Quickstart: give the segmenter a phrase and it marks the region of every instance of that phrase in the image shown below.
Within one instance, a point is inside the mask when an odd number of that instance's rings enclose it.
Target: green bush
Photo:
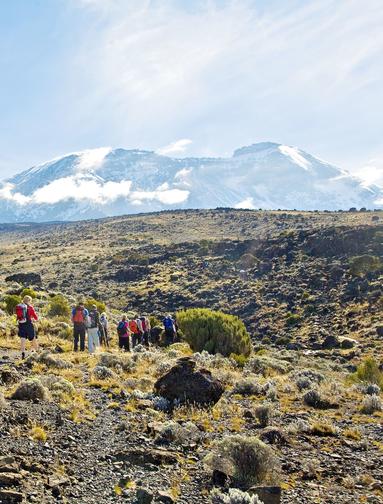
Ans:
[[[205,350],[212,354],[219,353],[226,357],[232,354],[243,355],[248,356],[251,351],[251,344],[250,337],[242,321],[237,317],[217,311],[213,311],[205,308],[201,309],[196,308],[178,312],[176,317],[179,327],[184,335],[185,340],[189,343],[192,349],[199,352]]]
[[[21,298],[24,298],[25,296],[29,296],[33,299],[35,299],[38,295],[36,291],[34,289],[30,288],[24,288],[21,294]]]
[[[376,256],[368,255],[363,255],[361,256],[356,256],[350,259],[350,273],[355,276],[363,276],[370,272],[374,272],[383,268],[383,264],[380,258]]]
[[[88,298],[85,303],[85,305],[86,309],[91,310],[93,305],[97,305],[97,309],[100,313],[105,312],[106,308],[106,307],[105,303],[94,299],[95,298]]]
[[[372,357],[368,357],[358,366],[357,370],[352,377],[354,381],[371,384],[376,384],[383,388],[383,372],[379,368],[378,364]]]
[[[51,316],[62,316],[67,317],[70,315],[71,311],[70,306],[68,301],[63,295],[59,294],[55,296],[54,296],[51,301],[48,308],[48,315]]]
[[[301,321],[301,316],[298,314],[293,314],[289,312],[286,315],[286,324],[289,326],[297,324]]]
[[[16,295],[7,295],[4,300],[5,304],[5,309],[8,314],[14,314],[16,306],[20,303],[22,302],[22,298],[20,296]]]

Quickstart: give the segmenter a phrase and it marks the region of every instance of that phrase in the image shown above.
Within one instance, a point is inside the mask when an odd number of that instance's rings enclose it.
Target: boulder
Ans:
[[[189,357],[185,357],[178,360],[176,365],[167,373],[157,380],[154,386],[155,393],[171,401],[178,401],[182,403],[192,403],[201,405],[214,404],[218,401],[224,392],[224,388],[221,382],[213,377],[210,371],[202,369],[195,371],[196,363]]]
[[[378,336],[381,337],[383,337],[383,325],[380,325],[376,327],[376,331]]]
[[[256,486],[258,487],[253,487],[247,492],[251,495],[257,495],[260,500],[261,500],[263,504],[281,504],[281,487],[277,486]]]
[[[24,286],[34,285],[38,284],[38,285],[42,283],[41,275],[36,273],[18,273],[7,276],[5,279],[6,282],[16,282],[21,284]]]
[[[144,488],[138,488],[136,491],[136,500],[137,504],[150,504],[153,500],[154,497],[152,492]]]
[[[22,503],[24,496],[22,493],[12,490],[8,490],[0,489],[0,502],[6,504]]]
[[[324,349],[328,349],[339,348],[340,344],[340,343],[337,337],[333,335],[327,335],[322,344],[322,348]]]

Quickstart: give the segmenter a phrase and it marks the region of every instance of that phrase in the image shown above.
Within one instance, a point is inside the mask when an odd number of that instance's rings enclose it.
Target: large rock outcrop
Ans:
[[[224,392],[224,388],[221,382],[213,377],[210,371],[202,369],[195,371],[196,364],[189,356],[178,360],[176,365],[167,373],[157,380],[154,386],[155,392],[159,395],[171,401],[177,400],[183,403],[185,402],[203,405],[210,404],[216,404]]]

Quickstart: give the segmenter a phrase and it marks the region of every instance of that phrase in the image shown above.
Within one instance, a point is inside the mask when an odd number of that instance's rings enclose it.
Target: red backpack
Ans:
[[[26,304],[22,303],[16,306],[16,313],[17,321],[20,322],[26,322],[26,321],[28,317],[28,307]]]
[[[80,323],[84,323],[85,321],[85,317],[83,308],[76,308],[75,312],[72,319],[74,321],[72,322]]]
[[[132,333],[137,334],[139,331],[138,326],[136,320],[130,320],[129,323],[129,327]]]

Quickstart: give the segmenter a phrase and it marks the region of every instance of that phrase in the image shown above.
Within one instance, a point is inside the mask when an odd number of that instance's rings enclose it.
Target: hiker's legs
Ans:
[[[77,327],[74,324],[73,331],[74,349],[74,351],[78,351],[78,345],[80,333]]]
[[[98,347],[98,342],[99,338],[98,333],[98,329],[96,328],[91,328],[89,329],[88,330],[88,347],[89,353],[94,353]]]
[[[80,341],[80,351],[85,351],[85,345],[86,331],[85,326],[83,329],[82,327],[79,333]]]
[[[35,336],[31,342],[31,346],[34,351],[37,351],[39,348],[37,337]]]
[[[147,347],[149,347],[149,332],[147,331],[146,330],[143,334],[143,344]]]
[[[26,345],[26,338],[20,338],[20,343],[21,351],[22,355],[25,355]]]

